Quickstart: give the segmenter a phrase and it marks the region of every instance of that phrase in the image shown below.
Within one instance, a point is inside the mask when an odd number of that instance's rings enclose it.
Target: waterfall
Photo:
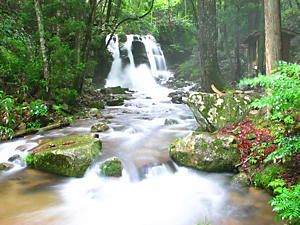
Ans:
[[[162,83],[168,80],[173,75],[167,69],[165,58],[162,50],[160,46],[152,35],[143,36],[130,34],[126,36],[128,40],[123,44],[119,44],[119,39],[117,35],[111,40],[108,46],[108,50],[111,52],[113,59],[111,70],[106,81],[106,87],[121,86],[136,90],[151,96],[164,88],[157,84],[157,80]],[[107,42],[110,37],[107,37]]]

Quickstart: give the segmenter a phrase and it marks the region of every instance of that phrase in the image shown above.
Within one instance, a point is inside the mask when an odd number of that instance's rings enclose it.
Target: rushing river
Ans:
[[[67,178],[27,168],[22,160],[17,160],[13,169],[0,173],[0,225],[158,225],[269,225],[282,224],[275,221],[271,208],[267,203],[271,197],[263,191],[252,188],[244,188],[231,185],[232,174],[222,174],[204,173],[175,165],[168,156],[168,146],[174,139],[188,135],[197,128],[197,124],[192,114],[186,105],[172,104],[167,95],[170,90],[162,87],[156,83],[155,79],[167,80],[171,74],[166,70],[166,64],[161,50],[153,37],[148,35],[144,37],[128,35],[128,40],[122,48],[128,52],[129,63],[125,68],[120,57],[119,44],[116,37],[109,47],[113,54],[114,60],[107,82],[109,86],[121,85],[137,90],[132,99],[125,102],[125,106],[117,107],[107,107],[102,113],[107,118],[110,130],[99,134],[103,144],[103,155],[91,165],[83,178]],[[76,121],[71,127],[52,131],[42,135],[34,135],[0,144],[0,162],[6,162],[8,158],[16,154],[25,157],[30,149],[52,138],[73,134],[89,133],[92,125],[98,123],[96,119]],[[101,176],[100,166],[103,161],[112,156],[118,156],[124,166],[122,178],[109,178]],[[144,64],[135,66],[131,45],[134,40],[143,42],[149,59],[150,68]]]
[[[103,144],[103,156],[92,165],[83,178],[66,178],[26,168],[21,161],[17,162],[14,169],[0,174],[0,225],[57,225],[91,225],[95,224],[114,225],[126,224],[135,225],[194,225],[198,224],[235,225],[262,225],[281,224],[275,222],[271,208],[267,203],[271,197],[263,191],[238,187],[230,185],[231,174],[215,174],[198,172],[194,170],[176,166],[171,161],[168,155],[168,144],[176,138],[185,136],[198,126],[187,106],[173,104],[166,98],[154,99],[137,93],[132,100],[127,101],[124,107],[109,107],[102,113],[110,118],[110,130],[100,134]],[[64,129],[52,131],[42,136],[32,136],[0,144],[0,162],[5,161],[14,154],[26,155],[28,150],[50,138],[76,133],[87,133],[96,120],[82,120],[75,123],[70,127]],[[110,156],[118,156],[124,164],[123,176],[119,178],[105,178],[100,175],[100,163]],[[172,119],[178,122],[172,125],[165,125],[165,119]]]

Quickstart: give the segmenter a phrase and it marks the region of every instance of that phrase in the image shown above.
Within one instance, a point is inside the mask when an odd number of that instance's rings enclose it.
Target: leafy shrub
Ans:
[[[43,117],[48,115],[48,107],[39,100],[35,100],[37,101],[32,101],[30,104],[31,111],[30,112],[31,116],[34,117]]]
[[[14,99],[10,96],[6,95],[4,92],[0,91],[0,114],[1,116],[0,125],[8,127],[14,127],[16,122],[14,113],[15,103]]]
[[[299,147],[300,143],[299,136],[291,137],[294,133],[290,131],[296,130],[299,122],[297,120],[300,110],[300,65],[283,62],[280,62],[279,66],[270,77],[261,75],[252,79],[245,79],[240,82],[241,87],[249,85],[253,87],[260,86],[265,88],[265,93],[262,98],[255,100],[250,106],[260,109],[269,106],[271,109],[267,119],[284,124],[284,128],[276,132],[278,139],[276,140],[278,147],[266,160],[283,161],[295,154],[299,154]]]
[[[78,96],[78,94],[76,90],[72,89],[64,88],[59,88],[61,89],[56,89],[55,98],[57,103],[61,104],[65,103],[69,105],[74,106],[76,103],[76,99]]]
[[[298,184],[289,188],[285,187],[285,183],[283,180],[279,179],[270,183],[269,186],[273,187],[275,192],[277,193],[277,196],[273,198],[270,202],[270,203],[273,207],[273,211],[277,212],[277,218],[280,219],[286,219],[292,223],[297,225],[300,221],[300,188],[300,184]]]
[[[263,76],[261,75],[255,78],[242,80],[239,86],[263,87],[265,92],[262,98],[255,100],[250,106],[260,109],[268,106],[269,112],[267,119],[280,125],[281,129],[276,129],[275,134],[277,138],[274,142],[278,147],[270,154],[266,157],[265,162],[273,161],[273,167],[278,168],[278,163],[284,164],[287,160],[291,165],[295,164],[292,169],[297,172],[291,174],[295,177],[290,185],[296,183],[299,172],[297,168],[296,162],[292,162],[298,160],[300,152],[299,119],[300,107],[300,65],[283,62],[280,62],[279,66],[271,76]],[[286,183],[282,180],[270,180],[263,183],[273,188],[276,195],[270,202],[273,207],[273,210],[278,213],[278,218],[285,219],[294,224],[298,224],[300,216],[300,209],[299,205],[300,199],[300,184],[288,187]],[[286,173],[281,176],[286,180]],[[261,175],[261,179],[257,180],[266,180]]]

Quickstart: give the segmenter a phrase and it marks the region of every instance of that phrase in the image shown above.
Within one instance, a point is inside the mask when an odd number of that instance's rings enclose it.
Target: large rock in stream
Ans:
[[[214,134],[203,132],[194,132],[193,134],[185,137],[181,139],[178,139],[169,146],[169,155],[177,164],[197,169],[202,171],[211,172],[235,172],[235,165],[237,165],[239,161],[240,155],[240,151],[236,147],[235,140],[233,136],[228,135]]]
[[[101,155],[101,150],[102,144],[100,140],[90,135],[73,135],[71,136],[63,137],[54,139],[33,149],[31,153],[26,157],[26,162],[30,167],[38,169],[52,173],[65,176],[76,177],[82,177],[87,169],[93,161],[96,158]]]
[[[113,157],[108,159],[101,165],[101,170],[103,175],[105,176],[114,177],[118,177],[122,176],[122,170],[123,168],[122,163],[117,157]]]
[[[222,96],[220,96],[214,93],[194,92],[189,96],[188,100],[188,104],[192,111],[199,125],[200,130],[205,131],[209,131],[211,132],[222,128],[227,125],[238,122],[244,117],[248,110],[248,104],[252,101],[253,97],[244,94],[228,93]]]

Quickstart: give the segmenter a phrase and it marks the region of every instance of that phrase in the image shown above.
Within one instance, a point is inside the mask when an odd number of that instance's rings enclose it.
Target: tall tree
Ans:
[[[200,62],[200,73],[201,85],[204,90],[209,91],[211,90],[210,86],[213,84],[221,88],[223,87],[223,83],[220,78],[220,71],[218,63],[217,54],[217,44],[218,36],[216,24],[216,0],[198,0],[199,14],[199,40]]]
[[[280,0],[264,0],[265,23],[265,36],[266,58],[266,71],[267,75],[271,74],[272,69],[276,68],[277,64],[278,61],[282,59],[282,52],[281,29],[281,25],[280,4]]]
[[[241,40],[240,35],[240,20],[241,8],[240,1],[236,1],[235,4],[236,15],[235,16],[235,24],[236,28],[235,41],[236,46],[235,47],[235,59],[236,63],[235,74],[235,80],[238,81],[240,80],[241,74],[241,67],[240,50],[240,44]]]
[[[34,0],[34,5],[37,19],[38,25],[39,38],[40,42],[40,46],[43,62],[43,73],[44,77],[43,77],[47,82],[49,75],[49,65],[46,50],[45,38],[44,27],[42,19],[42,13],[40,5],[39,0]],[[46,88],[48,92],[48,87],[46,87]]]

